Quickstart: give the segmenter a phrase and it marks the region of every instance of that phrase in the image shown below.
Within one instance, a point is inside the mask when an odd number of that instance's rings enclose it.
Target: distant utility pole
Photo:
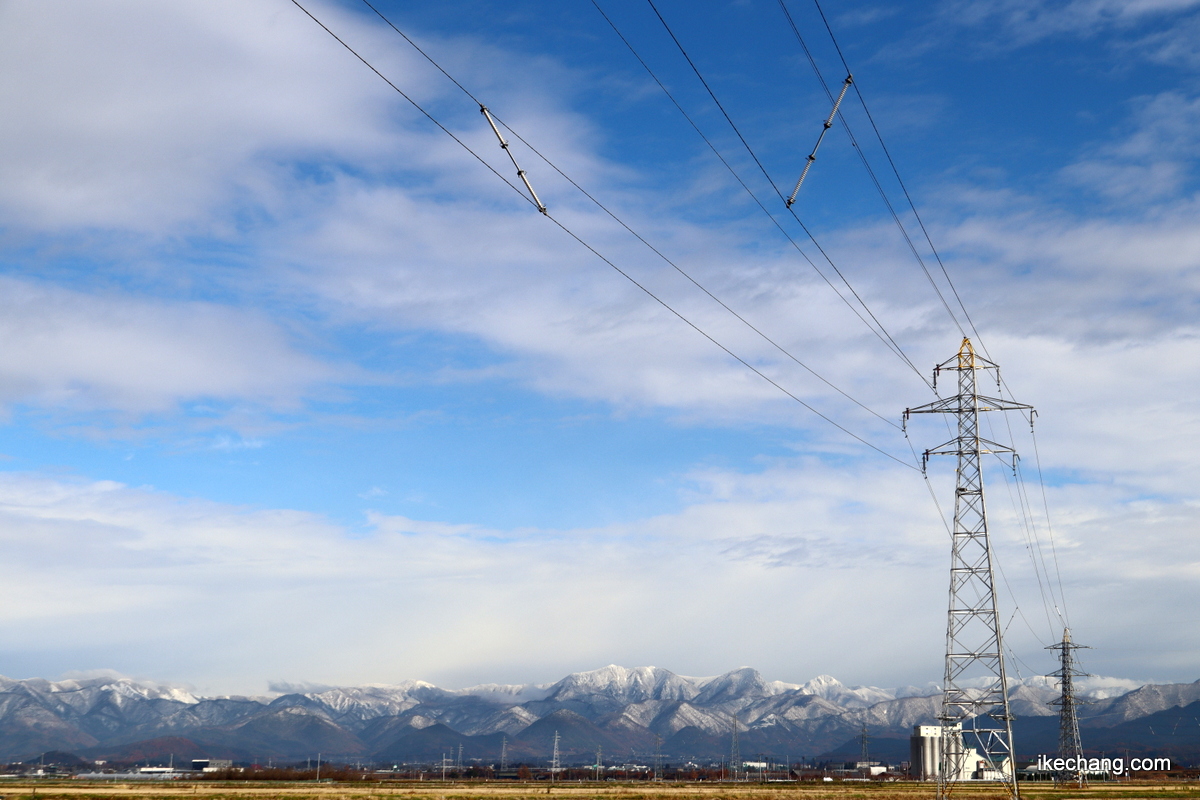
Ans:
[[[1081,764],[1083,754],[1077,716],[1077,706],[1081,701],[1077,698],[1073,685],[1073,677],[1086,677],[1087,673],[1078,670],[1074,665],[1074,658],[1072,654],[1074,650],[1092,648],[1072,643],[1069,628],[1064,628],[1062,641],[1045,649],[1059,651],[1060,665],[1059,670],[1047,676],[1059,679],[1061,690],[1060,698],[1050,704],[1059,706],[1060,716],[1059,756],[1076,768],[1060,771],[1056,779],[1062,782],[1076,782],[1079,788],[1087,786],[1086,773]]]
[[[656,746],[655,750],[654,773],[653,779],[656,783],[662,780],[661,737],[656,734],[655,739]]]
[[[936,413],[953,415],[957,421],[957,437],[924,453],[923,468],[931,455],[955,455],[957,463],[944,685],[941,712],[941,750],[937,797],[946,800],[957,782],[976,776],[997,778],[1006,785],[1011,800],[1019,799],[1001,631],[995,598],[993,566],[985,507],[981,456],[989,454],[1015,453],[1011,448],[983,439],[979,431],[979,413],[989,411],[1028,411],[1032,425],[1032,406],[978,394],[978,372],[994,371],[999,394],[1000,382],[998,365],[976,354],[969,339],[964,338],[957,355],[934,368],[934,388],[941,371],[957,372],[957,395],[904,411],[905,422],[913,414]]]
[[[731,779],[737,782],[738,776],[738,771],[741,761],[739,741],[739,723],[736,711],[731,714],[732,731],[730,764],[731,770]]]

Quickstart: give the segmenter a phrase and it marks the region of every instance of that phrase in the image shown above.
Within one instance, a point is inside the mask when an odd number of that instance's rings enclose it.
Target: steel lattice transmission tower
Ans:
[[[957,437],[924,453],[925,464],[932,455],[956,455],[957,465],[943,699],[941,713],[941,749],[938,777],[938,799],[945,800],[959,781],[975,778],[996,778],[1005,784],[1012,800],[1019,800],[1001,632],[997,610],[981,460],[984,455],[1013,453],[1012,449],[981,438],[979,430],[979,412],[1016,410],[1033,412],[1031,406],[978,394],[979,372],[993,371],[999,387],[999,366],[975,354],[969,339],[964,338],[958,354],[934,368],[934,386],[942,371],[958,372],[958,395],[904,411],[906,421],[911,414],[937,413],[953,415],[957,420]]]
[[[731,778],[734,782],[738,780],[738,773],[741,766],[741,759],[739,741],[739,723],[737,711],[731,713],[732,732],[731,745],[730,766]]]
[[[1092,649],[1082,645],[1075,644],[1071,641],[1069,628],[1064,628],[1063,638],[1060,643],[1048,646],[1046,649],[1059,651],[1060,669],[1047,677],[1058,678],[1061,690],[1060,698],[1050,704],[1059,706],[1060,714],[1059,757],[1065,759],[1071,759],[1066,763],[1074,765],[1075,769],[1065,769],[1058,774],[1059,782],[1076,782],[1081,789],[1086,785],[1086,772],[1081,765],[1083,756],[1077,714],[1077,706],[1080,702],[1076,696],[1073,684],[1074,677],[1086,677],[1087,673],[1078,670],[1074,664],[1073,650]]]

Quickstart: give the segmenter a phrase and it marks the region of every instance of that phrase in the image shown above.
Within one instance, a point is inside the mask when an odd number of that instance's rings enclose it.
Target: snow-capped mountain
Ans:
[[[894,690],[889,690],[863,686],[847,687],[831,676],[821,675],[810,680],[798,688],[802,693],[816,695],[848,708],[865,708],[880,702],[897,699]]]
[[[655,746],[674,757],[717,757],[726,751],[736,724],[743,752],[773,752],[817,756],[854,740],[864,724],[879,744],[901,752],[913,725],[933,722],[941,700],[935,689],[848,686],[825,674],[801,684],[767,680],[753,668],[744,667],[713,677],[687,677],[662,668],[610,666],[569,675],[552,684],[496,685],[446,689],[421,681],[351,687],[279,685],[276,697],[200,697],[176,687],[107,676],[52,681],[0,679],[0,756],[12,759],[57,750],[118,760],[133,752],[233,758],[303,758],[316,754],[395,761],[431,760],[462,745],[465,757],[496,760],[503,738],[512,760],[544,758],[557,731],[563,752],[593,755],[597,746],[614,757],[643,755]],[[1200,701],[1200,683],[1141,686],[1116,679],[1090,679],[1081,686],[1093,702],[1082,711],[1084,728],[1112,727]],[[1035,721],[1055,713],[1048,703],[1058,694],[1052,682],[1040,678],[1012,682],[1012,704],[1019,719]]]

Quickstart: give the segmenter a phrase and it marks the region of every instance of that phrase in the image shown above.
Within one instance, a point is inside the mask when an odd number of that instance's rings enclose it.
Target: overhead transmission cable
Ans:
[[[572,238],[599,258],[682,321],[731,357],[811,412],[861,443],[901,465],[915,470],[919,468],[895,456],[854,433],[803,400],[721,343],[676,310],[599,252],[552,215],[545,215]]]
[[[870,163],[864,150],[860,146],[844,114],[840,114],[840,106],[850,85],[854,83],[851,70],[843,58],[847,76],[836,100],[803,36],[784,1],[778,0],[781,9],[820,86],[833,106],[830,116],[826,121],[817,144],[819,146],[835,115],[840,120],[852,147],[913,254],[921,266],[928,281],[960,333],[966,335],[945,298],[923,262]],[[787,205],[789,210],[817,151],[815,146],[792,196],[788,198]],[[931,386],[933,393],[938,396],[936,380]],[[947,430],[951,434],[949,419],[944,419]],[[856,93],[862,103],[861,93],[855,84]],[[933,492],[930,486],[931,497]]]
[[[855,81],[853,88],[891,170],[942,274],[976,341],[987,357],[991,358],[985,341],[974,322],[924,222],[872,115],[859,84]],[[880,194],[892,217],[957,328],[965,336],[965,331],[926,266],[875,173],[844,115],[838,113],[850,141]],[[827,96],[832,101],[833,95],[784,0],[777,0],[800,46]],[[851,69],[819,1],[812,0],[843,67],[849,75]],[[1001,376],[1002,389],[1008,389],[1007,385]]]
[[[1024,524],[1027,529],[1028,549],[1037,574],[1038,568],[1044,574],[1049,598],[1043,590],[1043,602],[1046,606],[1047,621],[1050,625],[1050,638],[1052,642],[1058,637],[1049,618],[1051,608],[1064,627],[1070,627],[1066,612],[1065,596],[1058,567],[1049,514],[1048,501],[1044,503],[1048,537],[1055,568],[1055,578],[1057,582],[1058,594],[1056,598],[1054,589],[1056,584],[1052,580],[1033,511],[1033,504],[1029,499],[1024,473],[1018,460],[1014,466],[1014,481],[1021,501]],[[1016,438],[1008,415],[1004,415],[1010,441],[1015,442]],[[1034,442],[1035,456],[1037,456],[1035,432],[1032,416],[1030,422],[1030,434]],[[1039,469],[1039,480],[1044,501],[1046,499],[1044,483]],[[1039,587],[1041,590],[1041,579],[1039,575]],[[990,417],[988,423],[990,428],[992,423]]]
[[[1054,583],[1046,557],[1041,538],[1038,534],[1037,524],[1034,518],[1032,501],[1031,503],[1023,470],[1018,462],[1016,481],[1018,491],[1022,497],[1030,522],[1031,531],[1042,571],[1045,576],[1052,607],[1062,626],[1069,627],[1065,611],[1065,599],[1062,594],[1061,577],[1058,573],[1056,557],[1053,560],[1055,571],[1054,578],[1058,580],[1059,597],[1055,597],[1054,590]]]
[[[693,129],[772,223],[822,279],[883,344],[903,361],[928,387],[929,381],[912,362],[804,224],[792,213],[801,227],[862,309],[862,312],[839,290],[780,223],[736,170],[678,101],[599,4],[597,0],[591,0],[593,5],[634,57],[650,76]],[[692,68],[762,171],[775,192],[783,197],[744,138],[682,46],[666,22],[651,3],[652,8]],[[863,316],[864,311],[870,320]]]
[[[647,2],[682,55],[733,131],[778,197],[785,202],[785,206],[795,220],[822,256],[892,343],[897,354],[924,380],[924,376],[886,330],[842,273],[825,250],[788,202],[751,146],[721,102],[685,48],[652,0]]]
[[[937,395],[936,381],[932,383],[926,379],[923,372],[914,365],[900,346],[886,329],[882,323],[870,309],[862,298],[849,282],[849,281],[833,261],[827,251],[820,245],[815,236],[799,216],[797,212],[793,207],[792,198],[785,198],[759,158],[726,109],[708,82],[704,77],[700,70],[670,26],[664,17],[654,4],[653,0],[646,0],[650,7],[685,60],[725,119],[728,123],[767,181],[780,200],[784,201],[786,208],[796,222],[816,247],[826,261],[850,291],[851,293],[879,328],[887,340],[885,344],[890,344],[890,348],[903,362],[909,366],[935,395]],[[774,217],[758,199],[745,183],[737,174],[729,164],[727,160],[723,158],[713,145],[686,113],[681,106],[661,82],[657,78],[645,62],[636,52],[625,37],[621,35],[615,25],[600,8],[598,4],[598,0],[592,0],[592,2],[613,28],[631,51],[638,59],[676,106],[714,151],[720,159],[735,176],[741,184],[751,195],[766,214],[775,222],[776,226],[783,230]],[[836,101],[833,101],[832,93],[827,89],[818,69],[817,74],[818,78],[826,90],[834,107],[834,113],[837,113],[842,99],[844,98],[846,88],[852,83],[852,77],[847,69],[847,76],[846,83],[841,94]],[[874,177],[874,173],[870,168],[864,157],[864,164],[884,199],[887,202],[886,194],[880,184]],[[926,268],[925,272],[928,278],[935,291],[941,297],[940,291]],[[950,315],[954,320],[954,314],[948,303],[942,298],[943,304]],[[900,228],[901,232],[904,233],[904,229],[893,209],[892,214]],[[920,262],[920,257],[916,250],[915,246],[909,241],[910,247]],[[810,260],[806,256],[806,260],[816,269],[816,265]],[[859,151],[860,157],[863,157],[861,150],[855,143],[855,148]],[[802,39],[796,30],[797,36],[801,41],[801,45],[804,46]],[[929,486],[931,496],[934,496],[932,486]],[[949,421],[945,420],[948,431],[949,429]],[[845,120],[839,113],[839,116],[845,125]],[[915,459],[915,449],[912,448],[910,442],[910,449],[913,449]],[[859,317],[865,322],[860,313]],[[799,188],[799,184],[797,184],[797,192]],[[808,52],[806,46],[804,51]],[[846,302],[844,296],[842,301]],[[800,180],[803,181],[803,174]],[[957,320],[955,319],[955,323],[957,326]],[[812,161],[807,162],[811,165]],[[921,261],[923,269],[924,264]],[[963,329],[959,326],[960,331]],[[815,61],[813,63],[815,69]],[[819,274],[821,270],[817,270]],[[788,237],[791,240],[790,234]]]
[[[855,81],[853,88],[882,151],[927,244],[968,325],[985,356],[991,357],[986,344],[967,308],[916,206],[864,97],[860,84]],[[1038,480],[1043,502],[1047,534],[1055,573],[1054,578],[1058,591],[1058,597],[1054,598],[1053,583],[1050,592],[1053,608],[1065,625],[1069,627],[1069,617],[1057,554],[1043,473],[1041,467],[1035,431],[1030,427],[1038,470]],[[960,332],[965,333],[918,252],[871,167],[862,149],[858,144],[844,115],[838,114],[851,142],[888,207],[898,227]],[[784,0],[777,0],[795,36],[827,95],[832,99],[832,93],[802,36]],[[844,69],[850,74],[850,66],[819,0],[812,0]],[[1045,564],[1040,541],[1026,494],[1025,507],[1029,510],[1031,530],[1048,583],[1050,576]],[[1023,472],[1018,468],[1016,477],[1019,492],[1025,494]],[[1008,390],[1007,385],[1001,377],[1001,391]],[[1006,416],[1010,437],[1013,438],[1011,425]]]
[[[945,297],[904,226],[899,216],[864,152],[858,143],[845,117],[837,106],[840,106],[840,97],[834,110],[846,131],[852,146],[858,156],[903,238],[922,269],[926,277],[954,324],[965,337],[966,333],[949,302]],[[784,1],[779,0],[779,4],[796,38],[814,71],[823,90],[829,98],[830,102],[834,102],[834,96],[796,24]],[[855,81],[853,87],[861,103],[862,99],[861,91]],[[843,57],[842,61],[848,76],[852,73]],[[943,264],[942,270],[946,272]]]
[[[295,5],[344,48],[367,67],[409,103],[527,202],[534,206],[565,233],[664,308],[739,363],[787,396],[826,422],[867,447],[905,467],[916,470],[916,466],[897,457],[850,430],[805,401],[720,342],[666,302],[604,255],[541,206],[539,202],[526,195],[514,184],[497,171],[463,141],[387,77],[297,0],[291,0]]]
[[[497,117],[489,112],[488,108],[481,103],[459,82],[426,53],[407,35],[393,24],[367,0],[363,0],[368,7],[370,7],[378,15],[392,28],[416,49],[432,64],[465,93],[480,105],[480,109],[487,119],[502,147],[506,151],[518,172],[518,177],[520,177],[532,197],[532,200],[527,197],[525,199],[533,204],[540,211],[549,217],[545,206],[542,204],[525,175],[516,161],[499,130],[496,128],[496,122],[499,122],[507,130],[519,139],[561,176],[569,182],[578,190],[616,221],[630,233],[633,235],[649,248],[657,255],[678,271],[711,298],[753,330],[759,335],[820,380],[850,400],[877,417],[883,418],[872,410],[863,405],[802,363],[789,352],[772,340],[695,280],[630,227],[522,137],[519,134]],[[708,339],[715,345],[721,349],[744,366],[749,369],[800,404],[834,426],[846,434],[897,462],[906,466],[912,466],[873,445],[819,412],[731,351],[651,292],[627,273],[618,267],[607,258],[597,251],[589,244],[569,229],[562,223],[559,220],[551,218],[566,233],[669,311],[702,335]],[[457,137],[430,115],[426,111],[408,97],[408,96],[351,48],[342,40],[318,20],[295,0],[292,1],[302,10],[367,66],[370,68],[402,96],[412,104],[465,149],[494,173],[508,184],[510,187],[519,193],[522,197],[526,196],[513,184],[494,170],[488,163],[481,158],[468,147]],[[680,106],[666,89],[666,88],[657,78],[595,1],[593,0],[593,4],[596,5],[597,9],[604,17],[617,34],[625,43],[631,51],[647,70],[685,117],[712,148],[714,152],[734,175],[743,186],[757,202],[757,198]],[[763,168],[760,160],[757,158],[753,151],[743,137],[732,120],[721,105],[690,58],[674,36],[674,35],[666,24],[666,22],[662,18],[660,14],[658,16],[712,97],[719,107],[776,192],[779,193],[778,189]],[[921,222],[906,187],[901,185],[926,238],[933,250],[944,273],[946,273],[945,265],[941,261],[940,255],[936,253],[936,249],[934,248],[928,232],[923,223]],[[955,295],[955,297],[964,313],[972,329],[976,333],[976,337],[980,340],[980,344],[983,345],[980,335],[978,332],[965,307],[957,291],[950,280],[948,274],[946,274],[947,281],[950,283]],[[875,125],[865,105],[865,102],[862,101],[861,92],[857,91],[860,101],[863,102],[865,112],[866,111],[875,129],[876,135],[880,138],[880,144],[885,149],[885,152],[898,180],[901,180],[894,162],[891,160],[890,153],[887,152],[877,127]],[[1018,478],[1019,493],[1022,494],[1022,516],[1032,522],[1032,518],[1028,516],[1030,510],[1029,502],[1024,490],[1023,481]],[[853,142],[853,135],[846,124],[847,133],[850,134],[854,146],[860,153],[860,157],[864,158],[864,163],[868,170],[870,172],[878,188],[879,188],[885,199],[885,202],[887,201],[886,194],[882,192],[882,187],[879,184],[870,168],[869,164],[867,164],[862,153],[861,148],[858,148],[857,143]],[[837,101],[834,103],[834,112],[830,115],[830,119],[832,119],[834,113],[838,112],[838,107],[842,98],[851,83],[849,76],[844,85]],[[1056,551],[1051,537],[1051,548],[1052,548],[1056,573],[1059,583],[1059,591],[1061,596],[1062,587],[1061,587],[1061,576],[1057,575],[1058,572],[1058,563],[1057,563]],[[1048,569],[1045,568],[1044,555],[1041,552],[1040,541],[1036,539],[1036,532],[1034,533],[1035,541],[1037,541],[1037,548],[1043,564],[1042,570],[1037,570],[1037,565],[1035,564],[1035,571],[1046,572],[1048,578]],[[793,22],[792,25],[794,31],[797,34],[797,37],[806,53],[809,55],[810,61],[816,69],[816,65]],[[821,250],[827,261],[830,261],[830,265],[837,271],[836,267],[805,226],[805,232],[809,233],[810,238],[813,238],[814,244],[817,244],[818,248]],[[940,517],[942,518],[944,526],[947,522],[936,499],[936,494],[932,492],[932,487],[929,487]],[[1047,523],[1049,524],[1048,503],[1045,493],[1044,481],[1042,482],[1043,503],[1046,506],[1046,512],[1047,512]],[[1019,613],[1028,628],[1030,626],[1024,614],[1017,605],[1015,613]],[[900,226],[902,231],[905,230],[893,210],[893,216]],[[841,277],[853,293],[853,287],[850,287],[842,274],[838,271],[839,277]],[[1041,470],[1040,470],[1040,454],[1038,454],[1039,478],[1041,477]],[[780,0],[780,3],[784,10],[787,13],[786,6],[783,5],[783,0]],[[830,94],[822,79],[822,85],[825,86],[826,92]],[[854,292],[856,297],[862,303],[856,292]],[[816,70],[820,79],[820,70]],[[846,122],[843,116],[842,121],[844,125]],[[810,156],[809,165],[813,159]],[[910,449],[913,449],[911,443],[909,443]],[[1039,584],[1041,584],[1040,574],[1039,574]],[[840,57],[841,56],[840,48],[838,48]],[[789,17],[789,22],[792,22],[791,18]],[[829,28],[827,20],[826,27]],[[843,64],[845,65],[844,57],[843,57]],[[801,176],[801,183],[803,179],[803,175]],[[953,312],[951,312],[951,316],[954,317]],[[829,30],[832,38],[832,31]],[[818,140],[818,147],[821,140]],[[774,222],[774,217],[768,213],[771,216]],[[1036,531],[1036,526],[1034,526],[1034,531]],[[1058,606],[1058,602],[1053,605]],[[658,10],[655,8],[656,15]],[[873,319],[875,315],[871,314]],[[1036,442],[1035,442],[1035,451],[1036,451]],[[801,221],[797,218],[798,223]],[[814,269],[817,267],[813,264]],[[807,164],[805,171],[807,172]],[[910,240],[910,248],[912,245]],[[1010,425],[1010,433],[1011,433],[1011,425]],[[915,450],[914,450],[914,458],[915,458]],[[1065,605],[1063,613],[1065,613]],[[921,258],[918,256],[918,261]],[[820,275],[820,270],[817,270]],[[911,362],[908,362],[911,367]],[[653,2],[651,5],[653,9]],[[957,324],[957,320],[955,319],[955,322]],[[926,480],[928,481],[928,478],[926,476]],[[496,122],[493,121],[494,117]],[[827,124],[826,129],[829,127]],[[825,280],[828,283],[828,279]],[[936,283],[934,287],[936,289]],[[867,311],[870,313],[868,308]],[[799,188],[799,183],[797,189]]]
[[[697,288],[774,348],[814,377],[845,398],[885,423],[897,429],[902,428],[892,420],[878,413],[837,386],[810,367],[717,296],[640,234],[492,111],[471,91],[444,68],[435,59],[368,0],[362,0],[376,15],[469,98],[478,105],[502,144],[536,202],[539,211],[546,214],[546,209],[528,182],[496,126],[497,122],[583,195],[640,242]]]
[[[1028,515],[1023,492],[1018,488],[1014,490],[1018,462],[1014,459],[1012,466],[1013,476],[1011,481],[1006,471],[1001,472],[1013,512],[1017,516],[1023,539],[1024,548],[1028,554],[1034,571],[1051,641],[1055,640],[1054,627],[1050,614],[1052,605],[1056,605],[1051,602],[1052,592],[1048,593],[1047,584],[1048,574],[1044,580],[1045,568],[1044,560],[1039,561],[1040,549],[1036,543],[1031,520]],[[1015,605],[1019,606],[1016,595],[1005,577],[1005,582]],[[1044,646],[1047,642],[1034,632],[1035,637]],[[1000,568],[1000,559],[995,559],[996,566]]]
[[[855,91],[885,156],[931,251],[938,263],[942,273],[951,289],[963,314],[986,356],[989,355],[980,335],[926,227],[887,147],[858,85],[854,85]],[[813,1],[818,13],[843,66],[849,70],[846,59],[829,22],[818,0]],[[779,0],[782,6],[785,0]]]
[[[924,377],[907,358],[894,340],[842,275],[834,268],[840,278],[874,323],[868,321],[860,310],[851,303],[798,244],[767,208],[745,181],[687,112],[632,45],[596,0],[592,0],[593,5],[637,60],[668,98],[688,123],[772,223],[830,288],[881,342],[914,369],[924,382]]]
[[[1069,628],[1070,622],[1058,561],[1050,514],[1046,489],[1042,468],[1036,433],[1031,430],[1031,439],[1033,444],[1040,488],[1054,567],[1060,595],[1062,602],[1062,614]]]

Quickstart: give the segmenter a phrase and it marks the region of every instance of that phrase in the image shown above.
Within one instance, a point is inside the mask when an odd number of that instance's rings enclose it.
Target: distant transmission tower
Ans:
[[[507,747],[507,739],[506,735],[502,735],[502,744],[500,760],[500,770],[505,772],[508,768]]]
[[[869,758],[869,753],[868,742],[869,742],[867,725],[864,723],[861,728],[860,740],[861,744],[861,761],[863,764],[864,768],[868,766]]]
[[[554,735],[552,760],[551,765],[551,782],[555,779],[560,769],[560,752],[559,748],[560,738],[559,732],[556,730]]]
[[[737,713],[735,712],[731,714],[732,729],[731,750],[730,767],[732,780],[736,781],[738,778],[738,771],[741,764],[740,748],[739,743],[739,725]]]
[[[1078,670],[1074,665],[1073,650],[1091,648],[1072,643],[1069,630],[1065,627],[1062,642],[1045,648],[1059,651],[1060,667],[1058,671],[1048,676],[1058,678],[1061,689],[1060,698],[1050,704],[1059,706],[1060,714],[1059,757],[1065,759],[1070,759],[1066,763],[1074,765],[1075,769],[1065,769],[1056,776],[1060,782],[1076,782],[1080,788],[1086,787],[1086,772],[1082,766],[1083,754],[1077,716],[1077,706],[1080,702],[1076,696],[1073,684],[1073,677],[1084,677],[1088,674]]]
[[[602,748],[597,746],[595,768],[596,776],[596,780],[601,780],[603,772],[603,767]]]
[[[999,366],[975,354],[969,339],[964,338],[957,355],[934,368],[934,383],[941,371],[958,372],[958,395],[905,411],[905,420],[914,413],[953,414],[957,420],[957,437],[924,453],[925,464],[931,455],[955,455],[957,463],[943,702],[941,712],[941,750],[938,783],[938,800],[946,800],[957,782],[975,777],[997,779],[1005,783],[1012,800],[1019,800],[1001,632],[994,589],[993,567],[985,507],[981,456],[988,454],[1014,453],[1012,449],[981,438],[979,430],[979,412],[1018,410],[1032,412],[1031,406],[978,394],[977,387],[978,372],[993,370],[999,387]]]

